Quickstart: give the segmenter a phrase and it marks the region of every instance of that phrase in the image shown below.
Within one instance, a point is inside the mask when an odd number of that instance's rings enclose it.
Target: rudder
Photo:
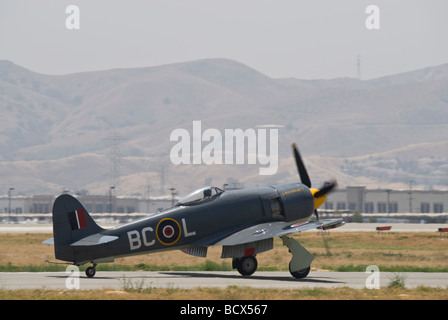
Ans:
[[[53,205],[52,218],[53,216],[53,230],[55,254],[56,259],[72,262],[76,264],[76,251],[69,245],[75,242],[90,235],[98,233],[104,230],[104,229],[98,226],[80,202],[75,198],[67,194],[63,194],[56,199]]]

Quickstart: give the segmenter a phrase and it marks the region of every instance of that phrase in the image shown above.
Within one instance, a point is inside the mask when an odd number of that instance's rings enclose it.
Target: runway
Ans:
[[[231,271],[225,272],[212,271],[180,272],[171,271],[149,272],[124,272],[98,271],[94,278],[87,278],[83,272],[79,272],[79,278],[75,273],[55,272],[15,272],[11,273],[5,272],[0,272],[0,288],[9,290],[24,289],[51,289],[62,290],[75,288],[82,290],[107,289],[122,290],[128,288],[173,288],[190,289],[200,287],[208,287],[225,288],[229,286],[245,286],[255,288],[266,288],[289,289],[312,288],[321,287],[325,288],[348,287],[358,289],[366,288],[370,274],[362,272],[329,272],[311,271],[307,278],[298,280],[291,277],[290,272],[257,272],[249,277],[243,277],[236,272]],[[448,288],[448,273],[433,273],[411,272],[398,274],[404,279],[406,288],[414,288],[418,286]],[[396,274],[388,272],[379,272],[379,278],[380,288],[387,287]]]

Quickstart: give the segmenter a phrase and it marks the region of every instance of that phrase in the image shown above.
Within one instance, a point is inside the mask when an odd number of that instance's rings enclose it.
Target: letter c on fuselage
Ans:
[[[151,227],[147,227],[142,229],[143,242],[145,246],[151,246],[155,244],[155,240],[153,239],[152,241],[148,241],[147,235],[147,231],[149,232],[153,232],[153,228]]]

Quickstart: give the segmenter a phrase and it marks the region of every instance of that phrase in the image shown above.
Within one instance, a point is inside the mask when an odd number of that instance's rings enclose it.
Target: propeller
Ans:
[[[300,154],[297,147],[295,143],[293,143],[292,146],[294,156],[300,178],[302,183],[308,187],[311,191],[313,195],[315,204],[315,208],[314,212],[318,221],[319,217],[317,209],[324,203],[326,199],[326,195],[334,189],[337,185],[336,179],[328,182],[325,182],[323,186],[319,189],[311,188],[311,181],[308,174]]]
[[[293,143],[292,146],[295,159],[301,181],[301,182],[309,188],[311,188],[311,181],[308,174],[301,157],[299,152],[295,143]]]
[[[333,181],[325,182],[324,184],[314,195],[315,198],[318,198],[324,196],[328,193],[332,191],[337,185],[337,181],[335,180],[331,180]]]

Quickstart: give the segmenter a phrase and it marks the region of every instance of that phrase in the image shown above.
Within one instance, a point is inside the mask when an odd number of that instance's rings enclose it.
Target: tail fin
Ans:
[[[96,224],[87,211],[77,199],[67,194],[63,194],[56,199],[54,203],[52,215],[53,219],[53,230],[55,254],[55,258],[61,260],[68,261],[76,263],[76,253],[74,248],[69,245],[89,235],[98,233],[104,230]]]

